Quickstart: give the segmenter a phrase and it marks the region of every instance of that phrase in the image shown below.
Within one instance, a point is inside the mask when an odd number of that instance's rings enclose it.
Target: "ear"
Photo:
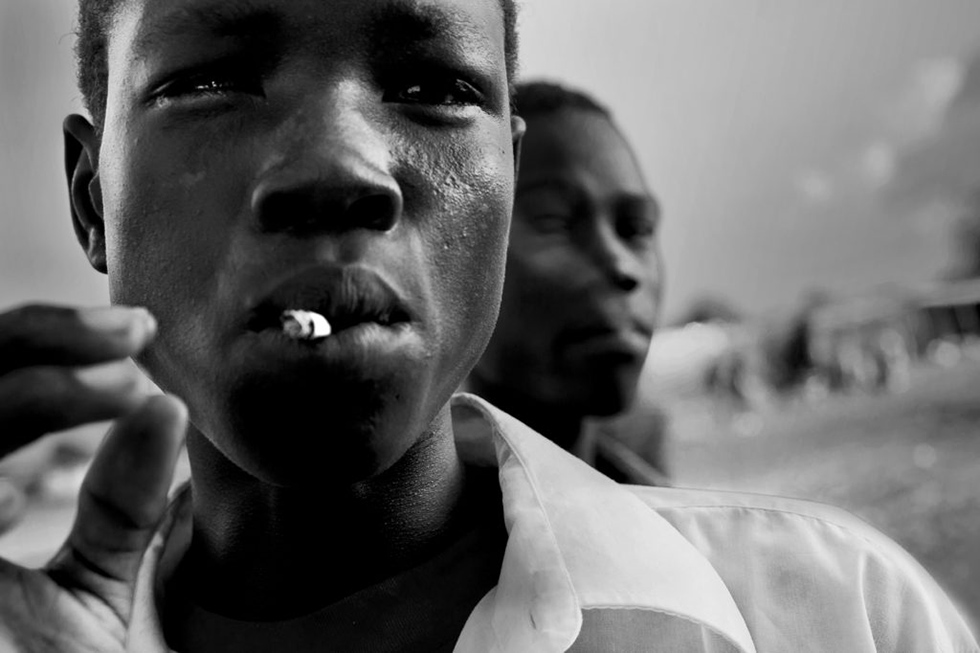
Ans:
[[[102,190],[98,172],[98,160],[101,138],[89,121],[80,115],[74,114],[67,117],[63,124],[65,164],[72,221],[76,236],[93,268],[103,273],[107,272]]]
[[[514,169],[515,188],[519,172],[521,147],[523,137],[526,131],[526,124],[522,117],[512,115],[511,120],[512,139],[513,145]]]

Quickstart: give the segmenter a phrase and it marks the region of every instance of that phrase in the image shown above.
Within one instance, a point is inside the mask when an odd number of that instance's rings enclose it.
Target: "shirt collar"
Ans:
[[[755,653],[749,631],[728,589],[713,567],[673,526],[624,486],[618,485],[507,414],[472,395],[457,395],[453,401],[453,422],[459,452],[467,462],[499,466],[508,542],[498,586],[475,610],[461,636],[456,651],[482,650],[475,643],[493,641],[494,651],[564,651],[572,645],[581,630],[583,608],[639,609],[674,615],[698,623],[726,639],[742,653]]]
[[[625,487],[617,484],[513,418],[473,395],[461,394],[453,397],[452,410],[457,449],[469,464],[498,467],[508,539],[498,585],[475,607],[456,645],[456,652],[485,651],[489,653],[564,652],[575,642],[582,626],[582,608],[638,609],[670,614],[699,623],[732,643],[740,653],[756,653],[746,625],[723,581],[705,558],[663,518]],[[189,486],[178,494],[145,555],[137,586],[129,637],[130,650],[158,653],[166,652],[159,614],[159,575],[165,575],[189,544],[192,508]]]

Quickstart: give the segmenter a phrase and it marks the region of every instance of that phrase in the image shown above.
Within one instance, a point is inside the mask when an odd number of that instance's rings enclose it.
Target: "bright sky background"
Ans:
[[[792,304],[803,290],[819,287],[854,295],[886,282],[909,283],[931,279],[945,268],[950,251],[947,224],[940,216],[889,200],[887,191],[905,153],[937,131],[947,105],[960,89],[967,60],[980,48],[980,2],[972,0],[522,0],[522,58],[525,75],[561,79],[590,90],[613,109],[638,152],[651,184],[665,207],[663,242],[668,268],[668,308],[673,313],[701,294],[727,297],[738,306],[754,311]],[[106,302],[105,280],[87,267],[70,228],[62,170],[60,120],[79,105],[72,75],[73,0],[0,0],[0,307],[31,299],[91,305]]]

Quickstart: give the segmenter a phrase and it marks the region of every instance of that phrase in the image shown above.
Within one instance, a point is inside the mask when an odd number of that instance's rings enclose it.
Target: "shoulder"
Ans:
[[[781,637],[779,633],[808,631],[816,627],[823,638],[839,638],[840,650],[921,651],[979,651],[961,614],[931,576],[898,544],[856,516],[844,510],[816,502],[735,492],[626,486],[634,495],[667,521],[707,559],[725,582],[754,635],[764,640]],[[866,640],[870,648],[856,647],[853,642]]]
[[[828,575],[828,571],[868,571],[868,564],[881,565],[897,578],[932,583],[931,579],[915,560],[893,540],[848,511],[818,502],[774,496],[724,491],[627,486],[629,490],[650,508],[666,520],[719,568],[733,563],[741,567],[756,566],[758,570],[776,568],[781,573],[819,573],[822,578],[848,583],[854,577],[849,574]]]
[[[856,540],[852,544],[883,548],[904,556],[903,551],[890,539],[861,519],[847,511],[830,505],[812,501],[767,495],[728,491],[634,486],[624,486],[653,510],[665,518],[680,530],[706,525],[725,529],[739,528],[746,523],[770,523],[775,528],[809,529],[815,532],[839,533],[843,538]]]

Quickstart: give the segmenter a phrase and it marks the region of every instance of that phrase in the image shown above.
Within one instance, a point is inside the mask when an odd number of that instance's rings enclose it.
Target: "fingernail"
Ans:
[[[103,331],[126,331],[136,326],[140,327],[147,333],[152,333],[156,327],[155,318],[143,307],[110,306],[83,310],[79,313],[82,323],[93,329]]]

